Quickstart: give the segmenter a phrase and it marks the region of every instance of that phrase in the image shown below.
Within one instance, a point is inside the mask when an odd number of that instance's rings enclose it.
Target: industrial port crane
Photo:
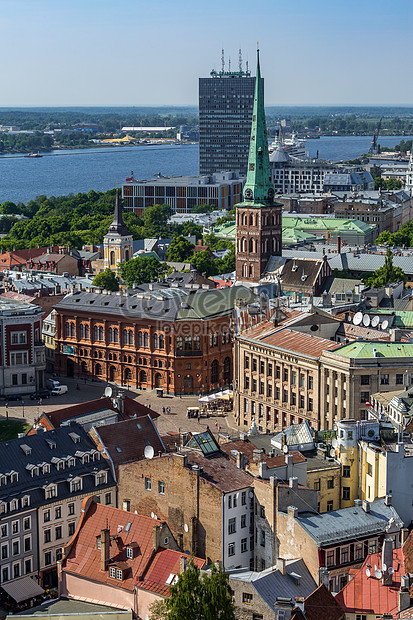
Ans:
[[[376,131],[371,142],[371,146],[369,150],[369,153],[376,152],[378,148],[378,139],[381,127],[382,121],[382,117],[381,117],[378,124]]]

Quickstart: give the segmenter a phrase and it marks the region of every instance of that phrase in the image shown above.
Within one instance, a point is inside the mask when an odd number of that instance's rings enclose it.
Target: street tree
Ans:
[[[161,262],[154,257],[139,256],[120,265],[119,268],[120,274],[123,280],[131,287],[135,284],[149,283],[158,279],[160,275],[164,274],[168,269],[167,265]]]
[[[94,278],[92,282],[94,286],[100,287],[110,291],[114,291],[115,292],[119,290],[119,280],[113,271],[108,268],[103,271],[97,274]]]
[[[178,236],[173,239],[167,251],[166,255],[168,260],[172,262],[183,262],[189,259],[193,252],[194,246],[189,240],[182,236]]]

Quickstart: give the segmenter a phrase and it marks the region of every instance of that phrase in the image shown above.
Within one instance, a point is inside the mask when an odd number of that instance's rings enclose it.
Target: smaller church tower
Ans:
[[[119,201],[118,188],[116,193],[114,217],[107,234],[104,237],[104,263],[105,269],[108,268],[117,273],[118,264],[126,262],[133,257],[133,239],[124,222],[122,216],[122,212]]]
[[[274,202],[274,189],[272,184],[264,106],[262,82],[260,70],[259,51],[257,51],[257,66],[253,113],[248,164],[247,178],[243,193],[243,201],[236,206],[236,280],[258,283],[264,272],[270,256],[280,256],[282,248],[281,233],[282,228],[281,213],[282,204]]]

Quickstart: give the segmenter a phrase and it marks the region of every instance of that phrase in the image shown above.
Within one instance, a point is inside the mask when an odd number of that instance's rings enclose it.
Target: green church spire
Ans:
[[[271,171],[269,157],[267,133],[264,106],[264,101],[259,56],[259,49],[257,49],[257,65],[253,111],[248,164],[247,179],[244,188],[244,202],[256,207],[265,206],[273,203],[274,191],[271,176]]]

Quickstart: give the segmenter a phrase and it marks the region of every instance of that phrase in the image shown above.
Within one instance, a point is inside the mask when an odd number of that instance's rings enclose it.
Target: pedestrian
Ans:
[[[198,417],[197,415],[198,419],[198,423],[200,424],[200,413],[198,410]]]
[[[39,406],[43,405],[42,404],[42,398],[39,398]]]
[[[170,407],[167,407],[167,413],[168,415],[172,412],[171,411]]]
[[[165,416],[165,408],[163,405],[162,410],[162,411]]]

